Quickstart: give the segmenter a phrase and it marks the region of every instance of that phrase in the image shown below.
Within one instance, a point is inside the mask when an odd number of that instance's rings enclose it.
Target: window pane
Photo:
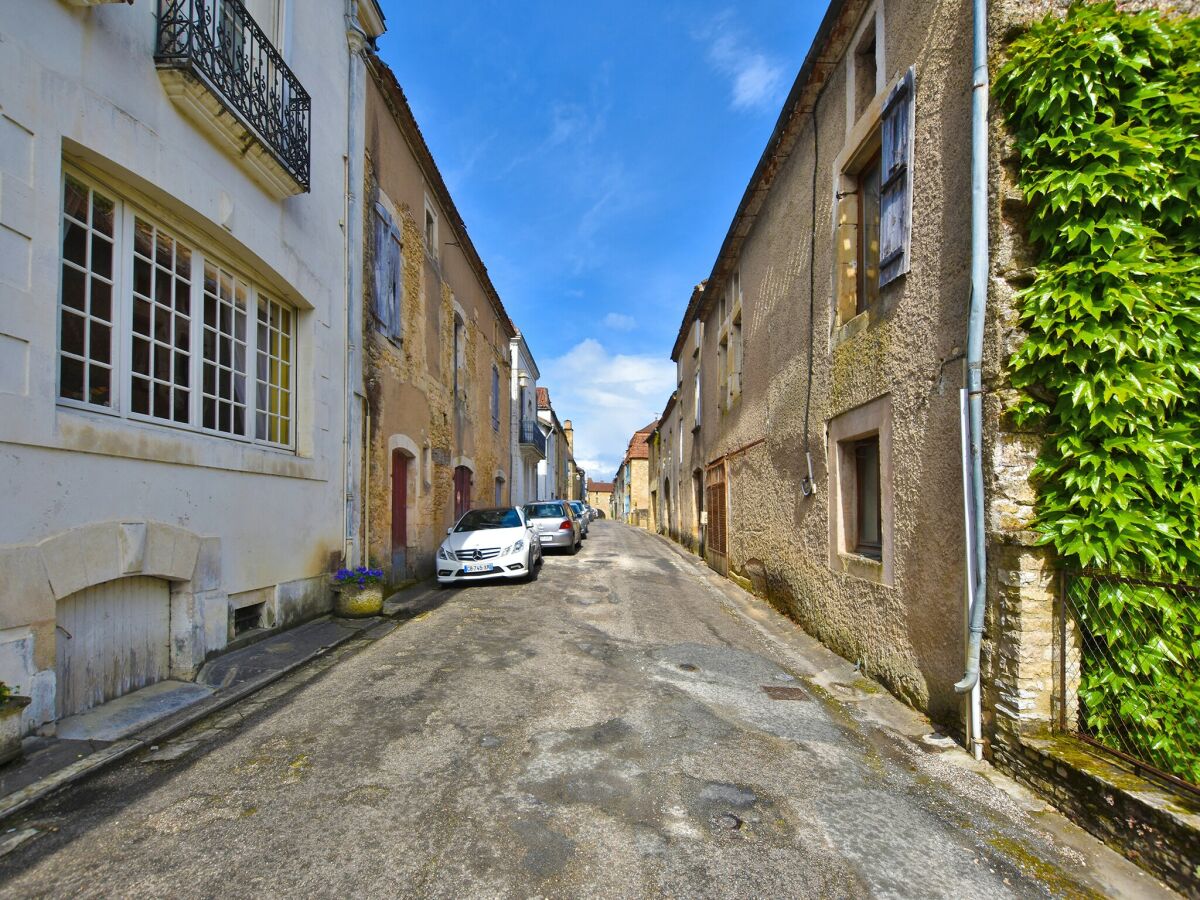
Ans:
[[[203,425],[229,434],[244,435],[246,431],[244,409],[246,368],[245,313],[237,308],[238,301],[249,293],[249,287],[234,275],[206,263],[204,293],[205,319],[203,329]]]
[[[84,400],[84,367],[82,362],[62,356],[60,363],[60,396],[80,401]]]
[[[857,531],[857,551],[879,559],[882,542],[878,436],[856,443],[855,450],[857,501],[856,505]]]
[[[133,412],[141,414],[149,414],[150,410],[150,403],[149,382],[142,378],[134,376],[131,385],[131,408]]]
[[[878,299],[879,289],[880,205],[880,160],[877,154],[860,173],[858,186],[859,200],[858,292],[856,312],[863,312]]]
[[[111,405],[111,374],[108,367],[112,359],[112,303],[110,282],[113,264],[113,248],[110,236],[114,227],[115,203],[74,178],[66,177],[64,183],[63,231],[59,317],[60,345],[60,395],[65,398],[106,406]],[[88,297],[89,283],[94,291],[90,303]]]
[[[258,349],[256,366],[257,374],[256,398],[258,406],[256,420],[256,437],[273,443],[289,444],[291,436],[291,349],[294,343],[291,328],[294,322],[292,312],[281,304],[260,295],[257,312]]]

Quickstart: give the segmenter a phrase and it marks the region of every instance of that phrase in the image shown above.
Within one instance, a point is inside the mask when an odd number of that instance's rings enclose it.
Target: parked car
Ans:
[[[581,540],[586,540],[588,537],[590,519],[587,513],[586,506],[580,501],[568,501],[568,504],[580,522],[581,530]]]
[[[554,500],[534,502],[525,506],[524,511],[527,519],[538,534],[541,547],[564,549],[571,554],[576,553],[582,543],[581,524],[574,512],[566,501]]]
[[[436,554],[438,583],[444,585],[477,578],[497,577],[532,580],[542,559],[541,541],[522,510],[516,507],[479,508],[466,512],[449,531]]]

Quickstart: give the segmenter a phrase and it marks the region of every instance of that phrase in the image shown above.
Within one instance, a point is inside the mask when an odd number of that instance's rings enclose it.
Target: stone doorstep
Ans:
[[[328,642],[316,648],[303,647],[299,656],[277,655],[274,667],[245,682],[223,689],[188,683],[170,681],[130,694],[81,715],[61,721],[74,733],[88,734],[98,745],[94,751],[73,759],[60,754],[50,772],[0,797],[0,822],[53,793],[94,774],[134,752],[162,741],[207,716],[239,701],[278,680],[328,651],[362,634],[374,637],[379,633],[376,626],[387,620],[379,617],[356,620],[335,620],[345,626],[331,635]],[[39,757],[40,753],[12,765],[45,767]],[[289,629],[259,643],[293,640]],[[111,716],[105,708],[119,703],[128,701]],[[120,737],[109,737],[114,742],[105,744],[97,736],[101,733]],[[333,622],[332,617],[326,616],[305,624]],[[136,695],[148,692],[145,703]],[[131,723],[136,733],[120,725]],[[86,748],[87,741],[72,742]],[[179,690],[184,684],[192,690]],[[156,708],[159,714],[149,716]]]
[[[1035,736],[998,733],[992,744],[993,761],[997,768],[1034,790],[1073,821],[1187,897],[1200,898],[1200,799],[1191,799],[1143,776],[1136,775],[1082,742],[1067,736]]]

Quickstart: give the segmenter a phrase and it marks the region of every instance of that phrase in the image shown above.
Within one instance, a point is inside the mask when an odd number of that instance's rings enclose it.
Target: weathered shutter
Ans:
[[[881,164],[880,283],[882,287],[910,270],[910,251],[912,202],[912,168],[915,79],[914,68],[910,67],[888,96],[883,109]]]
[[[391,338],[399,340],[402,336],[400,308],[402,270],[401,266],[399,236],[389,213],[380,203],[375,204],[375,252],[373,312],[381,331]]]
[[[391,281],[390,300],[390,325],[389,336],[398,341],[403,339],[403,270],[402,247],[398,233],[393,229],[389,247]]]

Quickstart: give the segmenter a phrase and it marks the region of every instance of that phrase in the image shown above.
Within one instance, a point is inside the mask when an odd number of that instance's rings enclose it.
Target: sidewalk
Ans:
[[[50,794],[92,774],[141,748],[154,746],[197,721],[247,697],[333,649],[357,637],[381,637],[397,624],[438,606],[450,595],[428,582],[413,585],[387,599],[382,616],[363,619],[342,619],[327,615],[210,660],[202,668],[194,682],[164,681],[58,723],[58,736],[26,738],[23,758],[0,768],[0,822]]]

